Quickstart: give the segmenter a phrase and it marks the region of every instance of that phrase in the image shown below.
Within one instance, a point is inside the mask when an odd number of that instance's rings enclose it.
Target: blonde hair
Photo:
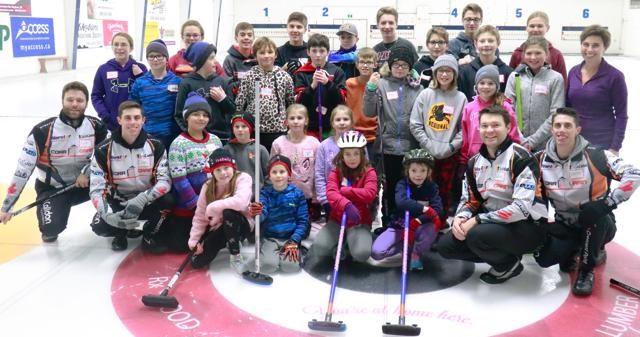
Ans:
[[[212,172],[212,177],[208,180],[207,184],[206,195],[206,199],[207,205],[214,201],[218,200],[215,195],[216,185],[216,181],[215,177]],[[220,199],[224,199],[233,195],[236,189],[237,182],[238,176],[242,173],[238,170],[234,168],[234,173],[224,193]]]
[[[481,34],[488,33],[493,35],[496,39],[498,45],[500,45],[501,41],[499,32],[496,27],[495,27],[491,25],[483,25],[476,31],[474,36],[474,40],[476,43],[478,39]]]
[[[304,129],[306,131],[308,126],[309,120],[309,115],[308,111],[304,105],[296,103],[289,105],[286,110],[286,114],[285,118],[288,119],[290,114],[293,113],[300,113],[305,116],[306,121]]]
[[[544,21],[546,26],[549,27],[549,18],[547,14],[545,12],[541,11],[533,11],[535,12],[531,13],[527,19],[527,26],[531,20],[535,18],[540,18]]]
[[[353,129],[354,120],[353,116],[353,112],[351,108],[343,104],[338,104],[332,111],[330,115],[330,120],[331,128],[330,135],[336,135],[335,130],[333,127],[333,121],[335,117],[338,113],[346,113],[351,121],[352,127]]]

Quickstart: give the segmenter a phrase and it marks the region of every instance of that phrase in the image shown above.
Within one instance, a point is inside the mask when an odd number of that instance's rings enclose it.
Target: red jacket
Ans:
[[[361,219],[361,224],[371,225],[372,221],[371,205],[375,199],[377,192],[377,175],[374,169],[370,167],[365,171],[364,176],[357,180],[352,182],[351,187],[342,186],[337,169],[331,171],[326,188],[326,192],[327,198],[331,207],[330,219],[340,223],[344,211],[346,207],[350,202],[354,204],[359,211]]]

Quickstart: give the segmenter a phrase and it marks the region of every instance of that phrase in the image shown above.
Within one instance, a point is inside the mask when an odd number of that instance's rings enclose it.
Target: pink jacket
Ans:
[[[459,154],[459,163],[465,165],[470,158],[479,152],[480,148],[483,143],[480,137],[479,130],[479,112],[483,109],[493,104],[482,100],[478,94],[471,103],[469,103],[465,106],[462,119],[462,132],[463,144]],[[521,142],[520,133],[518,129],[517,120],[510,100],[505,99],[503,106],[510,114],[510,124],[511,128],[509,132],[509,136],[512,141],[519,144]]]
[[[207,228],[211,231],[220,227],[222,223],[222,214],[223,210],[228,209],[236,210],[246,216],[253,228],[253,218],[248,215],[248,206],[251,200],[252,194],[252,179],[248,174],[241,172],[236,181],[236,188],[232,196],[214,201],[207,205],[206,200],[206,192],[209,182],[205,183],[202,188],[198,199],[195,214],[193,218],[189,241],[189,247],[195,246],[202,236]]]
[[[340,224],[342,215],[347,205],[351,202],[356,206],[359,211],[361,219],[361,224],[372,225],[371,205],[376,197],[377,189],[377,176],[374,168],[368,168],[362,178],[352,183],[352,187],[341,186],[337,169],[332,170],[329,177],[326,189],[327,198],[331,207],[330,218]]]

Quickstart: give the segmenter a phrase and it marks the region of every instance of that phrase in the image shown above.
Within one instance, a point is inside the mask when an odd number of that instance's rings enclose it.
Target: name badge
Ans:
[[[272,95],[273,93],[273,89],[268,87],[265,87],[261,88],[260,94],[263,95]]]
[[[108,71],[106,74],[106,78],[109,79],[114,79],[118,78],[118,72],[116,71]]]
[[[247,72],[237,72],[237,77],[238,79],[242,79],[246,77],[247,76]]]
[[[547,95],[548,93],[548,87],[545,85],[535,85],[534,90],[535,94],[542,95]]]
[[[446,114],[450,114],[450,115],[454,113],[454,108],[453,106],[449,106],[445,105],[443,108],[443,113]]]
[[[499,82],[501,83],[505,83],[504,75],[503,74],[499,74]]]
[[[423,74],[422,73],[420,77],[422,80],[429,81],[431,80],[431,76]]]
[[[308,158],[314,157],[313,156],[313,150],[307,149],[305,150],[303,150],[303,157]]]
[[[170,84],[167,86],[167,90],[170,92],[178,92],[178,85],[176,84]]]
[[[390,91],[392,92],[387,92],[386,96],[388,100],[394,100],[398,99],[398,92],[396,91]]]
[[[299,58],[300,63],[304,64],[303,65],[307,63],[308,62],[308,58]]]

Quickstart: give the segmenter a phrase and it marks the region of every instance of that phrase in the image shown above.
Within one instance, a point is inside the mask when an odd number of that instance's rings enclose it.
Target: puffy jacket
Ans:
[[[355,181],[353,181],[351,186],[342,186],[342,178],[336,169],[331,172],[327,186],[327,197],[331,206],[330,218],[339,223],[345,210],[347,205],[351,202],[358,209],[361,219],[360,224],[371,226],[372,218],[370,207],[376,196],[377,190],[377,176],[375,170],[369,166],[366,170],[362,177]]]
[[[307,203],[304,194],[294,184],[290,184],[282,191],[276,191],[272,185],[267,185],[261,190],[260,197],[260,201],[263,205],[261,228],[263,238],[274,238],[287,240],[289,239],[299,243],[308,236],[310,226]]]

